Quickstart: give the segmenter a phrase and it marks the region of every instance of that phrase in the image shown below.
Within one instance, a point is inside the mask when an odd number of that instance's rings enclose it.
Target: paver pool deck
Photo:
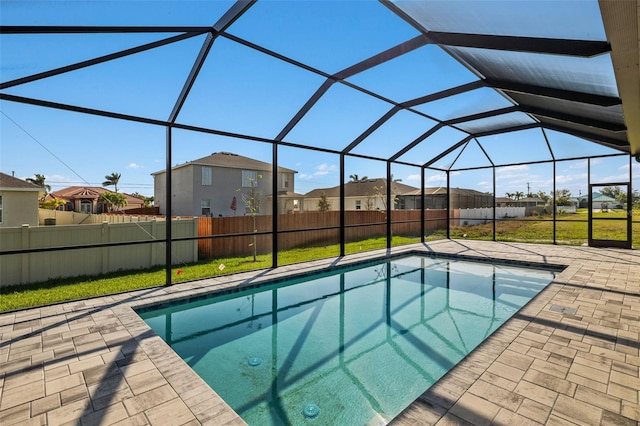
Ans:
[[[457,240],[445,240],[393,248],[390,252],[420,251],[478,258],[493,258],[540,264],[566,265],[565,269],[541,293],[391,422],[397,425],[503,424],[508,425],[638,425],[640,418],[640,252],[631,250]],[[340,265],[386,255],[386,249],[262,271],[257,271],[8,313],[0,314],[0,425],[106,425],[110,424],[129,425],[242,425],[244,421],[179,358],[131,308],[241,286],[305,271]]]

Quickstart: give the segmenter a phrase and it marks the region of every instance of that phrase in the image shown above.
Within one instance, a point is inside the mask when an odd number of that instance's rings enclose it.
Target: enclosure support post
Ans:
[[[344,182],[345,180],[345,154],[341,152],[340,157],[340,181],[339,198],[340,222],[340,255],[341,257],[345,256],[345,242],[346,238],[345,231],[345,186]]]
[[[171,285],[172,275],[172,228],[171,223],[172,201],[172,176],[171,163],[172,159],[171,155],[172,151],[172,129],[170,125],[166,129],[166,177],[165,184],[166,192],[165,203],[166,217],[165,232],[165,285]]]
[[[386,175],[387,185],[385,197],[386,197],[386,205],[387,209],[386,214],[386,236],[387,240],[386,245],[387,249],[390,249],[392,244],[392,229],[391,224],[392,206],[393,208],[392,202],[393,202],[391,194],[392,190],[391,187],[392,183],[391,166],[391,162],[387,160],[387,168]]]
[[[592,197],[591,188],[591,162],[589,157],[587,160],[587,176],[588,198],[587,202],[588,212],[588,245],[592,245],[591,244],[593,237],[592,229],[593,209]],[[554,186],[555,184],[555,173],[554,175]],[[555,204],[554,206],[554,214],[555,212]],[[554,220],[555,222],[555,215]]]
[[[425,243],[425,205],[424,207],[425,201],[425,170],[423,166],[421,169],[421,178],[420,183],[421,187],[420,196],[420,218],[421,222],[420,227],[421,239],[421,243]]]
[[[451,220],[450,215],[451,211],[450,200],[451,199],[450,194],[450,171],[448,170],[446,171],[446,175],[447,197],[446,195],[447,206],[446,210],[447,216],[447,228],[446,235],[447,239],[450,239],[450,230]]]
[[[553,245],[557,244],[556,231],[556,213],[557,209],[556,202],[557,197],[556,178],[556,162],[554,159],[553,164],[553,195],[554,193],[553,200]]]
[[[496,225],[497,221],[496,212],[496,170],[495,166],[492,167],[493,177],[493,223],[492,225],[493,241],[496,241]]]
[[[273,165],[272,178],[272,195],[273,193],[272,202],[272,268],[276,268],[278,265],[278,213],[279,215],[278,208],[278,143],[274,142],[272,145],[272,160]]]

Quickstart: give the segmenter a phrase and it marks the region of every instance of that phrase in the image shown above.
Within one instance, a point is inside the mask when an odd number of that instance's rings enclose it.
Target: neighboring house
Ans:
[[[485,208],[489,207],[493,207],[494,200],[492,194],[484,193],[472,189],[458,188],[450,188],[450,195],[449,199],[451,209]],[[448,196],[447,189],[443,187],[425,187],[425,209],[446,209]],[[413,205],[413,207],[405,207],[418,209],[421,208],[420,198],[421,192],[419,188],[412,192],[404,195],[406,200],[405,205],[408,206]]]
[[[622,203],[619,202],[614,198],[597,192],[592,194],[592,210],[602,210],[604,213],[610,209],[619,209],[624,207]]]
[[[106,213],[107,210],[100,200],[100,194],[107,192],[114,192],[102,187],[94,187],[73,186],[49,193],[47,199],[55,198],[62,200],[66,203],[60,210],[77,212],[91,214],[97,214]],[[128,209],[140,208],[144,207],[144,201],[138,198],[125,193],[121,193],[125,196],[127,203],[121,210],[125,211]]]
[[[273,181],[272,164],[228,152],[217,152],[205,157],[176,166],[172,168],[172,216],[230,216],[251,214],[251,210],[246,201],[252,197],[256,200],[257,214],[272,214]],[[304,195],[294,193],[294,178],[296,171],[278,166],[277,178],[278,200],[278,214],[302,211]],[[154,204],[159,207],[161,214],[167,214],[166,207],[166,170],[152,173],[154,180]]]
[[[38,226],[38,212],[39,200],[45,192],[44,188],[6,174],[0,172],[0,227],[16,227],[25,224],[32,226]]]
[[[345,210],[386,210],[386,179],[380,178],[375,179],[367,179],[345,183],[344,187],[345,195],[344,199],[345,205]],[[308,211],[318,210],[318,204],[323,193],[329,205],[329,210],[339,210],[340,206],[340,186],[334,186],[336,187],[315,189],[305,194],[304,209]],[[392,194],[392,199],[395,198],[395,202],[392,202],[391,210],[400,209],[412,209],[416,208],[413,199],[407,200],[404,195],[419,190],[414,187],[397,182],[392,182],[391,190]]]

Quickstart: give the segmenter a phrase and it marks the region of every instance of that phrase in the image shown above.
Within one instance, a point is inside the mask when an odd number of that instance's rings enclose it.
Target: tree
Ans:
[[[623,204],[627,203],[627,193],[617,186],[612,187],[608,186],[603,188],[600,192],[604,195],[608,196],[615,199],[617,203]],[[633,192],[632,195],[633,198]]]
[[[26,181],[34,184],[40,187],[44,188],[45,192],[43,196],[40,201],[43,202],[47,195],[51,190],[51,186],[45,183],[46,178],[44,175],[35,173],[37,174],[34,174],[34,178],[27,178]]]
[[[640,207],[640,192],[637,190],[633,190],[632,195],[632,206],[635,207]]]
[[[516,200],[519,200],[524,197],[524,193],[519,191],[516,191],[513,195]]]
[[[551,197],[544,192],[542,191],[540,191],[534,195],[535,197],[545,201],[546,204],[548,204]]]
[[[352,174],[348,177],[351,179],[351,182],[360,182],[368,180],[368,176],[364,176],[361,178],[359,178],[358,174]]]
[[[127,205],[127,201],[125,195],[123,194],[108,191],[100,194],[99,200],[106,206],[108,211],[119,211],[120,208]]]
[[[52,198],[48,200],[47,200],[42,203],[42,207],[46,209],[55,210],[56,210],[61,206],[65,205],[66,203],[65,201],[57,198]]]
[[[154,201],[154,197],[153,196],[149,197],[143,195],[137,192],[135,192],[130,195],[132,196],[141,199],[144,203],[144,207],[148,207],[152,206]]]
[[[327,198],[325,192],[321,193],[320,198],[317,204],[318,211],[323,212],[329,211],[331,206],[329,202],[328,204]]]
[[[374,192],[373,197],[380,200],[385,210],[387,210],[386,194],[387,190],[387,184],[386,180],[383,180],[383,185],[379,186],[373,186]],[[391,198],[392,206],[395,206],[399,201],[396,195],[396,192],[394,187],[393,182],[399,182],[399,180],[392,180],[391,187]]]
[[[555,198],[557,207],[558,206],[570,206],[571,204],[570,200],[571,196],[571,192],[567,189],[562,189],[554,193],[552,192]]]
[[[258,215],[260,208],[260,202],[261,194],[257,189],[258,182],[257,179],[262,179],[262,175],[256,175],[256,179],[252,178],[247,178],[247,182],[249,183],[249,192],[242,192],[240,188],[237,190],[245,204],[247,212],[251,215],[252,219],[253,236],[251,245],[253,248],[253,261],[257,262],[257,237],[256,216]]]
[[[119,181],[121,177],[120,173],[115,172],[105,176],[105,181],[101,184],[104,186],[114,186],[114,192],[118,194],[118,188],[117,186]]]

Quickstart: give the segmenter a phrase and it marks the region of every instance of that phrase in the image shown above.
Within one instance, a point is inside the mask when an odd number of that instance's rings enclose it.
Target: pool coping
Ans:
[[[154,424],[244,424],[241,418],[212,390],[152,331],[133,309],[159,302],[263,283],[291,276],[292,271],[301,274],[383,258],[416,254],[484,261],[494,260],[523,265],[566,265],[565,269],[539,294],[390,423],[397,424],[487,424],[507,421],[540,424],[567,421],[585,424],[582,412],[592,414],[593,425],[608,418],[638,424],[638,392],[630,380],[638,378],[638,327],[628,323],[639,318],[638,278],[640,271],[640,255],[636,251],[563,247],[528,244],[444,240],[351,255],[338,259],[326,259],[267,270],[248,272],[22,311],[0,314],[0,423],[25,422],[49,424],[79,421],[83,424],[124,422]],[[605,388],[585,383],[583,363],[596,357],[608,372]],[[592,315],[599,310],[581,299],[582,292],[595,292],[604,297],[603,308],[618,308],[617,329],[611,315],[601,320]],[[592,328],[614,334],[615,338],[601,342],[587,332]],[[577,310],[578,315],[550,310],[559,306]],[[560,377],[541,376],[541,365]],[[624,265],[627,275],[618,277],[615,266]],[[586,330],[581,339],[573,328]],[[534,377],[544,377],[541,383],[531,382]],[[566,296],[573,291],[577,296],[570,300]]]

